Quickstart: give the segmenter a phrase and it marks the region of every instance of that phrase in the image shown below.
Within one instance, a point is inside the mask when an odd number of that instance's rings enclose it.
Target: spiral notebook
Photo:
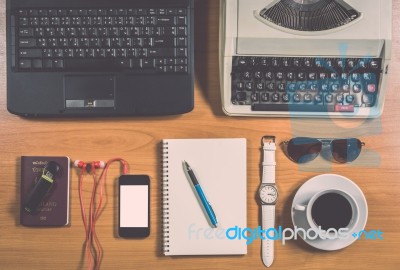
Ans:
[[[246,199],[247,187],[246,164],[246,140],[241,138],[232,139],[166,139],[162,141],[163,154],[163,250],[165,255],[202,255],[247,254],[246,240],[235,237],[235,230],[247,227],[247,210]],[[183,160],[187,161],[193,170],[209,202],[211,203],[218,220],[218,228],[212,227],[194,188],[183,167]]]

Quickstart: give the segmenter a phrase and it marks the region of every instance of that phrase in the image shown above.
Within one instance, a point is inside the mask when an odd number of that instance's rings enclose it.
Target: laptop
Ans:
[[[63,1],[41,0],[7,0],[7,106],[10,113],[28,117],[95,116],[136,116],[169,115],[186,113],[192,110],[194,105],[194,0],[73,0]]]

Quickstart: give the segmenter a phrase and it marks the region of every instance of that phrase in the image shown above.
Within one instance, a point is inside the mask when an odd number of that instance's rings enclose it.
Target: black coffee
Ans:
[[[345,228],[350,223],[352,216],[352,208],[350,202],[343,196],[337,193],[332,192],[324,194],[317,198],[314,202],[311,209],[311,215],[315,224],[320,227],[324,230],[331,228],[338,230],[341,228]]]

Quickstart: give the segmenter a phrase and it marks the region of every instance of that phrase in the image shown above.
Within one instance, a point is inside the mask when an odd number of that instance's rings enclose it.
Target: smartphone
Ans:
[[[146,175],[122,175],[119,179],[119,223],[118,232],[120,237],[129,238],[140,238],[149,236],[150,232],[150,178]]]

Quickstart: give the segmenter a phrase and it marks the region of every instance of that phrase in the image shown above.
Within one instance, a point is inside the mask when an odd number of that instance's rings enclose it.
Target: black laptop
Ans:
[[[65,1],[43,0],[7,0],[7,106],[11,113],[24,116],[108,116],[131,115],[165,115],[180,114],[192,111],[194,104],[193,92],[194,86],[194,0],[71,0]]]

